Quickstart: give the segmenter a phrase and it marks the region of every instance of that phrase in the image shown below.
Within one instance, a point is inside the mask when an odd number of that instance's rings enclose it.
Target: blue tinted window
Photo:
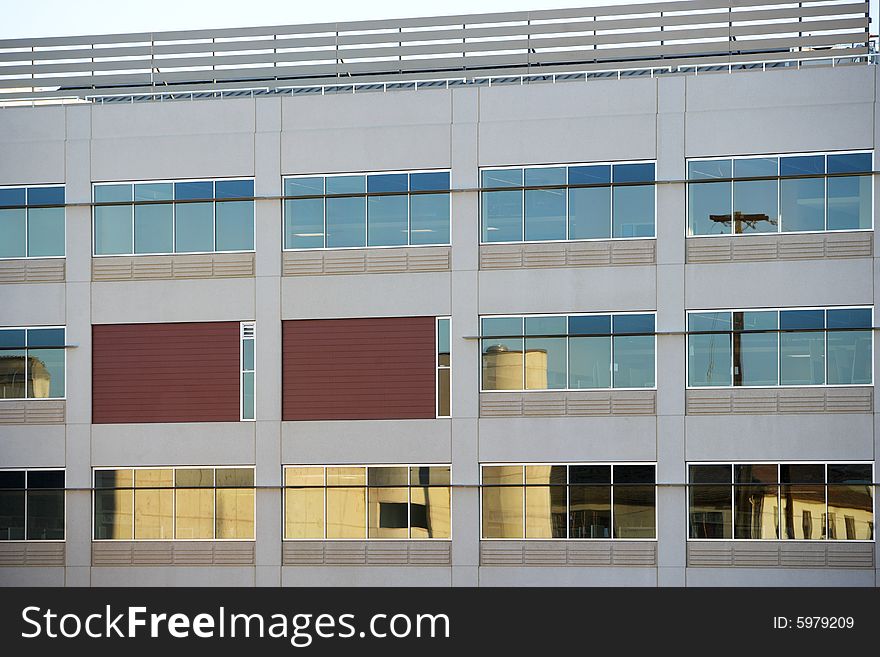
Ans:
[[[54,329],[27,329],[27,347],[60,347],[64,346],[65,338],[65,331],[61,328]]]
[[[24,329],[13,329],[11,330],[0,330],[0,347],[5,348],[23,348],[26,346]]]
[[[726,179],[732,177],[732,161],[728,159],[726,160],[688,161],[688,179],[692,180],[715,179]]]
[[[395,192],[407,192],[408,178],[407,174],[383,174],[381,175],[371,175],[367,176],[367,192],[372,193]]]
[[[530,336],[557,335],[566,335],[567,327],[566,316],[557,316],[553,317],[525,317],[525,335]]]
[[[566,170],[562,167],[545,167],[541,168],[525,168],[524,179],[525,186],[539,186],[562,185],[566,185]]]
[[[200,181],[198,182],[191,182],[175,183],[175,199],[180,200],[213,199],[214,195],[213,182],[207,181]]]
[[[593,184],[610,184],[611,180],[611,165],[597,165],[593,166],[587,166],[569,167],[568,172],[568,181],[570,185]]]
[[[824,310],[791,310],[789,311],[780,311],[779,325],[781,330],[806,329],[824,329]]]
[[[483,318],[481,324],[481,334],[484,336],[523,336],[523,318],[519,317],[513,318]]]
[[[26,257],[26,221],[27,211],[23,208],[17,209],[0,209],[0,258],[21,257]]]
[[[639,315],[613,315],[613,334],[654,333],[654,316],[651,314],[641,314]]]
[[[778,158],[748,158],[744,159],[736,159],[734,162],[734,176],[738,178],[747,177],[758,177],[777,176],[778,172]]]
[[[436,194],[422,194],[410,196],[410,243],[414,245],[431,244],[448,244],[450,240],[450,195],[446,192]]]
[[[696,332],[717,331],[729,331],[732,329],[731,312],[708,312],[706,313],[692,313],[688,315],[688,331]]]
[[[506,170],[488,170],[482,172],[482,187],[486,188],[503,187],[517,187],[523,185],[523,169],[508,169]]]
[[[27,195],[28,205],[63,205],[65,201],[64,196],[64,187],[43,187],[39,188],[28,188]]]
[[[136,184],[134,187],[134,201],[140,201],[173,200],[173,183],[151,183],[149,184]]]
[[[601,315],[599,316],[587,316],[579,317],[575,316],[569,317],[569,335],[610,335],[611,331],[611,315]]]
[[[0,207],[24,206],[26,201],[24,188],[0,188]]]
[[[450,186],[450,173],[445,172],[436,172],[416,173],[410,174],[409,181],[409,187],[411,191],[442,191],[449,190]]]
[[[827,310],[827,327],[830,331],[832,329],[851,328],[870,328],[872,321],[871,315],[872,315],[871,309],[866,308],[862,309],[831,309]]]
[[[132,201],[132,184],[120,184],[118,185],[99,185],[94,188],[94,199],[96,203],[128,202]]]
[[[297,178],[285,180],[285,196],[291,196],[324,195],[324,177],[312,177],[310,178]]]
[[[654,182],[655,178],[654,167],[654,163],[639,163],[635,164],[625,164],[613,165],[613,183],[640,182]]]
[[[785,157],[780,158],[780,176],[790,176],[816,174],[823,174],[825,171],[825,155],[817,155],[815,156],[807,156]]]
[[[827,173],[831,174],[844,173],[856,173],[871,172],[872,168],[872,153],[854,153],[852,154],[839,154],[827,156]]]
[[[215,184],[215,198],[219,199],[228,198],[249,198],[254,196],[254,180],[232,180],[230,181],[217,181]]]
[[[365,192],[365,188],[366,181],[365,176],[334,176],[326,178],[326,194],[361,194]]]

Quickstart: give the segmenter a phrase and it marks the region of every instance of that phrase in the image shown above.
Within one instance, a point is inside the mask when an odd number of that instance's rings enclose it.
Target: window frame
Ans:
[[[874,185],[870,184],[871,194],[870,204],[871,226],[866,228],[855,228],[832,230],[827,229],[828,213],[828,178],[856,176],[872,176],[876,165],[874,149],[849,149],[836,151],[793,152],[699,157],[685,157],[685,239],[704,238],[742,237],[784,235],[825,234],[864,232],[874,232],[876,224],[874,218]],[[779,219],[776,231],[748,233],[734,233],[732,227],[730,233],[690,234],[690,187],[692,183],[699,185],[714,182],[731,182],[730,209],[734,210],[734,181],[772,180],[777,182],[777,215]],[[688,174],[690,162],[728,161],[771,158],[796,157],[801,156],[821,156],[825,158],[826,173],[800,177],[781,177],[778,161],[776,178],[756,177],[710,179],[689,179]],[[825,228],[821,230],[789,231],[782,231],[781,180],[810,180],[823,179],[824,200],[823,209]],[[848,174],[827,174],[827,155],[838,155],[864,154],[869,153],[872,158],[872,171]]]
[[[257,396],[257,346],[256,325],[256,321],[240,321],[239,342],[240,357],[239,378],[239,384],[240,388],[239,392],[240,412],[239,421],[246,422],[256,422]],[[245,417],[245,374],[249,373],[253,374],[253,417]],[[245,370],[245,341],[249,341],[253,343],[253,370]],[[250,335],[246,334],[250,331]]]
[[[0,545],[15,543],[36,543],[40,544],[51,543],[65,543],[67,539],[68,502],[67,497],[67,478],[66,467],[57,466],[51,467],[10,467],[4,466],[0,468],[0,472],[25,472],[24,503],[24,538],[20,539],[8,539],[0,540]],[[64,472],[65,486],[62,491],[64,524],[63,528],[64,538],[58,539],[27,539],[28,503],[28,472],[45,472],[47,471]],[[33,489],[36,490],[48,490],[46,489]],[[57,489],[47,489],[50,490],[59,490]]]
[[[620,160],[608,161],[488,166],[480,166],[478,172],[479,181],[478,196],[478,214],[479,246],[527,244],[559,244],[588,242],[650,240],[657,240],[657,159]],[[483,240],[483,196],[485,192],[482,183],[483,171],[498,171],[523,170],[523,176],[526,169],[566,168],[566,179],[568,179],[568,167],[591,166],[602,166],[605,165],[612,167],[612,183],[584,186],[570,186],[567,181],[564,186],[534,186],[534,189],[552,188],[561,188],[565,190],[565,224],[566,238],[559,240],[525,240],[525,190],[533,187],[524,185],[505,188],[487,188],[487,190],[506,191],[520,191],[522,195],[521,203],[522,210],[521,231],[523,236],[523,240],[488,242]],[[654,214],[653,218],[654,236],[613,237],[614,197],[613,190],[615,186],[625,187],[651,185],[653,189]],[[604,188],[609,188],[609,237],[570,239],[570,216],[569,189]],[[613,183],[613,166],[628,164],[654,164],[654,181],[649,183]]]
[[[496,314],[478,315],[480,333],[478,337],[480,354],[480,367],[478,373],[479,394],[508,393],[550,393],[612,391],[654,391],[658,390],[657,365],[657,310],[649,311],[636,311],[577,313]],[[565,338],[566,350],[566,388],[547,388],[525,389],[525,381],[523,377],[523,388],[519,390],[488,390],[483,388],[482,365],[483,350],[482,341],[496,336],[482,336],[482,319],[515,319],[561,317],[569,318],[573,317],[616,316],[631,316],[633,315],[652,315],[654,319],[654,367],[653,371],[654,385],[650,387],[614,387],[613,382],[614,346],[613,319],[612,323],[612,331],[608,336],[611,342],[610,352],[611,356],[611,369],[609,373],[611,383],[610,387],[596,388],[568,388],[569,380],[570,354],[569,341],[570,337],[591,337],[566,334],[552,337]],[[519,336],[523,341],[523,354],[525,351],[525,339],[532,336]],[[621,337],[633,334],[622,333]]]
[[[828,487],[839,484],[828,484],[828,465],[870,465],[872,483],[876,478],[874,461],[860,460],[762,460],[755,460],[705,461],[685,461],[686,491],[684,504],[685,512],[685,536],[687,542],[705,542],[774,543],[843,544],[856,543],[869,544],[877,542],[876,522],[877,518],[876,485],[870,484],[874,488],[873,505],[874,539],[833,539],[829,537],[828,526]],[[734,467],[738,465],[775,465],[777,469],[777,481],[774,485],[779,489],[785,484],[779,481],[782,465],[823,465],[825,474],[823,486],[825,493],[825,539],[781,538],[782,523],[779,523],[780,537],[767,539],[759,538],[735,538],[736,532],[735,483]],[[722,486],[726,484],[692,484],[690,480],[691,466],[730,466],[731,516],[731,538],[691,538],[690,508],[690,490],[692,486]],[[782,509],[780,504],[777,514],[777,520],[781,520]]]
[[[359,171],[282,175],[281,240],[282,252],[316,252],[379,249],[450,247],[452,242],[452,167],[446,168]],[[329,195],[329,198],[364,198],[364,246],[342,246],[334,247],[326,246],[327,234],[326,178],[331,177],[364,176],[365,192],[340,195]],[[383,196],[407,196],[407,244],[393,245],[369,245],[369,204],[365,199]],[[428,244],[411,244],[412,225],[411,196],[419,195],[444,194],[449,194],[449,239],[446,243]],[[286,201],[300,198],[321,199],[323,204],[323,239],[325,246],[319,247],[287,247],[287,218]],[[449,173],[450,183],[448,190],[424,191],[413,192],[409,189],[405,192],[366,192],[367,177],[373,175],[417,174],[421,173]],[[302,179],[309,178],[324,178],[324,191],[322,195],[289,197],[284,193],[287,180]]]
[[[67,202],[67,192],[65,182],[53,184],[24,184],[0,185],[0,189],[25,189],[25,204],[22,206],[6,207],[0,208],[4,210],[9,209],[25,209],[25,224],[24,228],[25,248],[25,255],[21,256],[6,256],[0,257],[0,261],[13,260],[32,260],[55,259],[62,259],[66,258],[67,245],[67,218],[66,214]],[[60,208],[64,211],[63,234],[64,253],[62,255],[48,256],[32,256],[28,255],[29,243],[28,235],[29,213],[30,206],[28,202],[28,189],[38,189],[52,188],[60,188],[64,191],[65,201],[63,205],[47,205],[35,204],[33,208]]]
[[[435,322],[435,419],[451,419],[452,415],[452,317],[449,315],[445,316],[436,316]],[[440,325],[443,320],[448,321],[449,333],[449,366],[443,366],[440,363]],[[440,377],[440,372],[444,370],[448,372],[449,380],[449,391],[450,395],[449,404],[449,415],[440,415],[440,396],[441,392]]]
[[[685,311],[685,374],[686,390],[722,390],[753,389],[840,388],[874,387],[875,383],[875,353],[874,306],[864,305],[845,306],[806,306],[751,308],[738,308],[690,309]],[[872,350],[871,359],[871,383],[828,384],[828,346],[827,342],[829,329],[826,327],[822,329],[824,349],[824,384],[808,384],[786,385],[781,384],[752,386],[740,385],[733,385],[733,373],[734,351],[731,343],[730,379],[732,384],[728,386],[690,386],[690,357],[689,340],[691,333],[688,327],[690,314],[753,312],[777,312],[777,318],[780,311],[821,310],[850,310],[848,309],[871,310],[872,319],[870,328],[842,329],[830,329],[844,332],[867,331],[871,333]],[[798,332],[794,330],[783,330],[778,328],[773,330],[757,331],[763,333],[774,333],[777,337],[777,382],[781,376],[781,361],[782,353],[779,336],[787,332]],[[732,336],[735,332],[731,329],[730,331],[720,331],[714,334]],[[694,332],[695,335],[705,335],[713,332]],[[813,330],[816,334],[821,330]]]
[[[57,349],[63,352],[64,360],[64,395],[60,397],[48,397],[44,398],[36,397],[10,398],[0,398],[0,404],[7,402],[20,402],[25,401],[29,402],[66,401],[67,397],[68,385],[67,350],[71,346],[67,344],[67,334],[66,325],[52,325],[48,326],[0,326],[0,332],[7,330],[15,330],[54,329],[64,331],[64,345],[57,347],[34,347],[34,349]],[[27,375],[25,378],[25,394],[27,394]],[[31,348],[26,346],[22,350],[26,352]],[[6,350],[0,349],[0,356]]]
[[[281,464],[281,508],[281,530],[282,542],[401,542],[401,541],[432,544],[443,541],[449,542],[453,541],[453,471],[451,463],[398,463],[394,464],[382,463],[290,464]],[[420,467],[449,467],[450,485],[428,486],[435,488],[447,488],[450,493],[449,515],[450,521],[449,537],[441,538],[415,538],[411,536],[412,526],[412,499],[411,492],[413,488],[423,488],[427,486],[412,486],[412,468]],[[408,537],[370,537],[370,513],[369,492],[370,488],[403,488],[403,486],[369,486],[369,468],[407,468],[408,483],[406,487],[408,495],[407,509]],[[322,488],[324,516],[322,538],[289,538],[285,536],[287,524],[286,519],[287,514],[286,493],[287,489],[300,489],[305,487],[290,486],[286,484],[286,472],[287,468],[322,468],[324,484]],[[327,537],[327,492],[328,488],[342,488],[363,489],[365,496],[364,523],[364,537],[344,537],[334,538]],[[365,482],[364,486],[327,486],[327,468],[364,468]]]
[[[255,176],[232,176],[213,178],[193,178],[137,180],[103,181],[91,183],[91,258],[175,256],[251,253],[256,253],[256,190],[253,198],[243,198],[238,201],[253,202],[252,231],[254,239],[254,248],[247,250],[216,250],[217,238],[217,203],[236,202],[234,198],[217,200],[216,195],[216,182],[249,181],[256,183]],[[146,202],[142,201],[114,202],[99,203],[95,199],[96,187],[126,185],[132,185],[132,199],[134,199],[134,186],[145,184],[172,184],[172,195],[174,183],[209,182],[213,185],[213,198],[201,200],[168,200]],[[138,205],[166,205],[170,205],[172,209],[172,252],[163,252],[135,253],[135,213],[134,208]],[[177,204],[212,203],[212,239],[215,249],[210,251],[198,251],[176,252],[176,238]],[[97,231],[95,229],[95,209],[99,207],[124,207],[131,208],[132,253],[104,254],[96,254]]]
[[[601,461],[579,462],[479,462],[478,464],[479,472],[479,514],[478,514],[480,541],[561,541],[578,543],[599,542],[659,542],[659,504],[658,489],[660,485],[657,480],[657,461]],[[611,479],[610,518],[612,535],[607,538],[573,538],[569,536],[571,527],[568,516],[571,510],[570,486],[583,484],[570,484],[570,470],[571,466],[611,466]],[[654,485],[654,520],[655,534],[654,538],[617,538],[613,536],[614,520],[614,466],[650,466],[654,468],[654,484],[631,484],[645,486]],[[483,536],[483,467],[522,467],[524,484],[510,486],[523,488],[523,538],[487,538]],[[567,482],[565,486],[566,490],[566,538],[526,537],[525,530],[527,501],[525,492],[528,487],[548,487],[544,484],[525,484],[525,469],[529,466],[566,467]],[[485,487],[495,487],[490,484]]]
[[[91,529],[90,539],[91,543],[150,542],[161,542],[165,543],[176,542],[255,542],[257,537],[257,485],[255,465],[183,465],[181,466],[101,466],[92,468],[91,509]],[[120,488],[101,489],[96,486],[97,473],[101,471],[129,470],[133,472],[140,470],[172,470],[172,481],[176,484],[176,470],[195,470],[198,469],[212,469],[215,474],[214,484],[210,489],[214,494],[214,505],[212,515],[212,528],[213,538],[173,538],[177,528],[177,497],[175,493],[179,488],[175,485],[167,488],[154,488],[145,490],[171,490],[172,506],[172,538],[135,538],[135,511],[133,498],[131,513],[132,519],[131,538],[114,539],[110,538],[96,538],[96,508],[97,492],[104,490],[119,490]],[[216,470],[249,469],[254,472],[254,484],[252,488],[254,495],[253,505],[254,535],[250,538],[216,538],[216,490],[241,489],[234,487],[217,487],[216,482]],[[138,487],[133,483],[132,487],[120,489],[135,491]],[[180,490],[192,490],[187,487],[181,487]]]

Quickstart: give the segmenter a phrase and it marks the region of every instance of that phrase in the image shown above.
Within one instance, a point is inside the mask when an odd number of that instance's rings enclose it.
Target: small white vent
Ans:
[[[255,339],[255,322],[241,322],[241,335],[242,339]]]

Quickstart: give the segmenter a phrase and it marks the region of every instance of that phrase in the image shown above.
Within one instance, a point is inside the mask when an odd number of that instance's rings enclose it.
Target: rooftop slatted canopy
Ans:
[[[687,0],[645,4],[287,26],[0,40],[0,100],[83,99],[120,94],[146,94],[245,89],[270,91],[307,85],[371,84],[513,75],[518,76],[629,69],[804,60],[834,57],[856,57],[869,54],[868,3],[849,0]]]

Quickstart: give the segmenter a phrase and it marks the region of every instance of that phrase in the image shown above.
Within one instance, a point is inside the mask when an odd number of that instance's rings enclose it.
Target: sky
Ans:
[[[634,4],[629,0],[447,0],[443,2],[418,2],[398,0],[343,1],[337,0],[105,0],[0,0],[0,39],[71,35],[78,35],[272,25],[286,25],[370,19],[395,18],[591,6]],[[878,34],[877,6],[880,0],[870,0],[873,19],[870,33]]]

